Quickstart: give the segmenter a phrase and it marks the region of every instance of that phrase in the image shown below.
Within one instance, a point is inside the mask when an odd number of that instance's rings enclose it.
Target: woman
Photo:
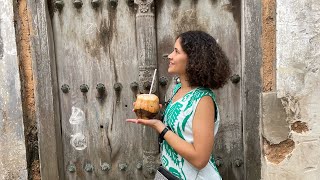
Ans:
[[[215,96],[211,89],[216,89],[220,88],[226,83],[230,73],[230,69],[228,60],[224,53],[213,37],[206,33],[201,31],[189,31],[179,35],[175,43],[173,52],[168,56],[169,62],[168,73],[179,76],[180,83],[175,86],[173,93],[173,98],[169,101],[164,114],[164,121],[157,120],[129,119],[126,121],[145,125],[153,128],[159,132],[163,142],[161,146],[161,156],[162,166],[180,179],[196,179],[215,180],[222,179],[215,165],[212,152],[214,143],[214,136],[216,135],[219,125],[219,113],[217,104],[215,101]]]

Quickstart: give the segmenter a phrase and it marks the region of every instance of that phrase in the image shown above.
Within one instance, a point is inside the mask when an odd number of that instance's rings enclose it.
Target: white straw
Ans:
[[[153,87],[154,82],[157,69],[155,69],[153,76],[152,82],[149,93],[150,95]]]

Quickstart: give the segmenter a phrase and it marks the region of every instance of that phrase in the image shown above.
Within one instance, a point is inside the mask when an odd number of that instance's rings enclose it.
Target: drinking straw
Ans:
[[[152,82],[149,93],[150,95],[153,87],[154,82],[157,69],[155,69],[153,76]]]

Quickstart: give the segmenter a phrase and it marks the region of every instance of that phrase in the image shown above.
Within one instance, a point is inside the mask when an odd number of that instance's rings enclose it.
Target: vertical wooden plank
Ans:
[[[42,1],[28,1],[28,9],[30,9],[30,13],[32,20],[31,28],[32,66],[34,71],[35,93],[35,97],[36,117],[39,127],[38,131],[39,141],[39,150],[41,178],[44,179],[63,179],[63,174],[59,168],[61,167],[63,159],[61,158],[62,154],[62,149],[60,139],[61,135],[59,113],[59,108],[57,102],[57,98],[56,76],[54,60],[54,50],[52,38],[51,25],[46,2]]]
[[[246,1],[242,1],[242,32],[241,36],[242,58],[243,67],[242,72],[243,79],[242,86],[242,99],[243,126],[245,169],[245,179],[261,179],[261,136],[260,129],[261,107],[261,94],[262,90],[261,73],[260,71],[262,62],[261,37],[262,28],[261,19],[261,0],[248,0]]]
[[[136,93],[130,89],[130,83],[138,81],[138,65],[136,48],[135,15],[133,7],[129,7],[125,1],[118,1],[118,5],[111,5],[109,1],[102,1],[98,7],[93,8],[90,1],[83,1],[82,7],[78,9],[74,7],[73,1],[65,1],[62,11],[55,11],[53,15],[53,24],[59,87],[67,83],[70,87],[69,93],[60,92],[61,114],[64,154],[65,162],[63,166],[66,174],[66,179],[142,179],[143,177],[140,169],[136,167],[142,160],[142,149],[141,126],[126,123],[124,119],[136,117],[131,111]],[[68,122],[72,112],[72,107],[79,107],[85,113],[85,119],[78,128]],[[81,150],[77,149],[69,143],[71,139],[77,131],[85,136],[86,149]],[[105,94],[101,97],[97,92],[96,87],[97,83],[103,83],[105,87]],[[90,90],[86,93],[82,93],[79,88],[81,84],[87,84]],[[92,172],[86,172],[85,166],[89,162],[94,168]],[[76,166],[75,172],[68,172],[69,164]],[[102,170],[102,166],[106,164],[110,165],[111,169],[107,171]],[[114,88],[118,82],[122,85],[119,91]]]

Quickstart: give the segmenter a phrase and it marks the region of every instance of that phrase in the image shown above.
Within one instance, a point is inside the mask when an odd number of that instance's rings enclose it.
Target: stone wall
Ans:
[[[21,97],[21,90],[18,58],[17,53],[15,32],[14,25],[13,1],[4,0],[0,0],[0,74],[0,146],[0,180],[23,179],[27,179],[26,151],[25,144]]]
[[[320,126],[319,122],[320,112],[320,52],[320,1],[316,0],[278,0],[276,3],[276,72],[276,87],[274,91],[266,92],[263,93],[263,104],[262,133],[264,140],[264,145],[262,161],[262,179],[271,180],[275,179],[280,180],[290,179],[295,180],[305,179],[312,180],[316,180],[320,174],[320,170],[318,166],[320,157]]]

